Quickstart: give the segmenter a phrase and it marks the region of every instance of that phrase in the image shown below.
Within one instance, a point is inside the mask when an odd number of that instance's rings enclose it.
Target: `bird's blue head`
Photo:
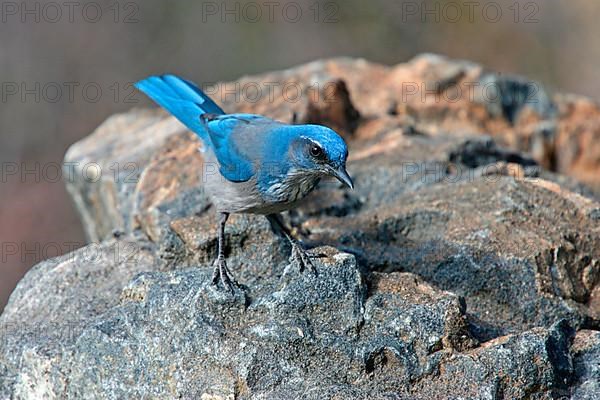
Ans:
[[[347,146],[344,140],[333,130],[323,126],[317,125],[296,125],[292,127],[294,130],[294,138],[289,149],[292,162],[297,169],[316,175],[328,175],[336,178],[349,187],[353,189],[353,182],[346,170],[346,162],[348,154]]]

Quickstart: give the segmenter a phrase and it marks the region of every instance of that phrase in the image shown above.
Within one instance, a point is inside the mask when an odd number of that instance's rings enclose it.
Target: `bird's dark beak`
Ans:
[[[334,177],[338,179],[339,181],[347,186],[352,189],[354,189],[353,181],[347,172],[345,168],[345,166],[340,166],[340,167],[336,169],[332,169],[332,173]]]

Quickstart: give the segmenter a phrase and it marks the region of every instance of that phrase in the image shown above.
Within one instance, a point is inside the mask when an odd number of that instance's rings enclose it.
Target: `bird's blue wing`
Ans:
[[[207,146],[211,147],[220,165],[220,173],[227,179],[234,182],[241,182],[248,181],[256,172],[265,156],[265,146],[273,141],[273,128],[282,125],[272,120],[258,115],[246,114],[227,114],[193,83],[173,75],[151,76],[136,83],[135,86],[168,111],[200,137]]]
[[[167,110],[190,129],[198,135],[207,145],[211,145],[205,127],[200,118],[203,114],[216,114],[221,115],[225,114],[223,110],[212,101],[205,93],[192,83],[179,77],[172,75],[164,75],[160,76],[153,76],[135,83],[135,86],[158,104]]]
[[[220,165],[220,172],[227,180],[235,182],[244,182],[254,176],[264,156],[264,150],[269,141],[274,128],[281,124],[265,117],[249,114],[230,114],[216,117],[210,120],[206,124],[215,155]]]

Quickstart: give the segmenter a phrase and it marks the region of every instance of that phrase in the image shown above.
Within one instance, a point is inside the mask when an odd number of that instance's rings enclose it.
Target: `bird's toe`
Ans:
[[[213,286],[219,286],[219,282],[221,283],[222,287],[232,293],[234,293],[235,289],[241,288],[229,270],[226,263],[225,259],[219,258],[215,261],[214,268],[211,282]]]
[[[298,244],[294,243],[292,247],[291,261],[299,265],[300,273],[307,269],[316,276],[318,275],[317,269],[311,259],[317,257],[310,254]]]

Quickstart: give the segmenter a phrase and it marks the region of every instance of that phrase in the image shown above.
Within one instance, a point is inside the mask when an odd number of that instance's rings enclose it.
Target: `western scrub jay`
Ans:
[[[136,87],[172,114],[198,136],[204,144],[204,163],[215,166],[214,173],[204,173],[204,185],[218,213],[218,256],[214,264],[212,283],[217,286],[220,279],[224,288],[232,290],[237,284],[227,267],[224,251],[224,232],[227,219],[231,213],[252,213],[265,215],[273,227],[288,239],[292,249],[291,260],[299,265],[301,271],[307,268],[316,274],[316,270],[307,253],[284,225],[279,213],[296,207],[303,198],[314,189],[323,176],[333,176],[352,189],[353,183],[346,170],[346,161],[348,154],[346,143],[336,132],[324,126],[307,124],[303,125],[291,125],[276,121],[263,116],[250,114],[227,114],[194,84],[174,75],[151,76],[136,83]]]

